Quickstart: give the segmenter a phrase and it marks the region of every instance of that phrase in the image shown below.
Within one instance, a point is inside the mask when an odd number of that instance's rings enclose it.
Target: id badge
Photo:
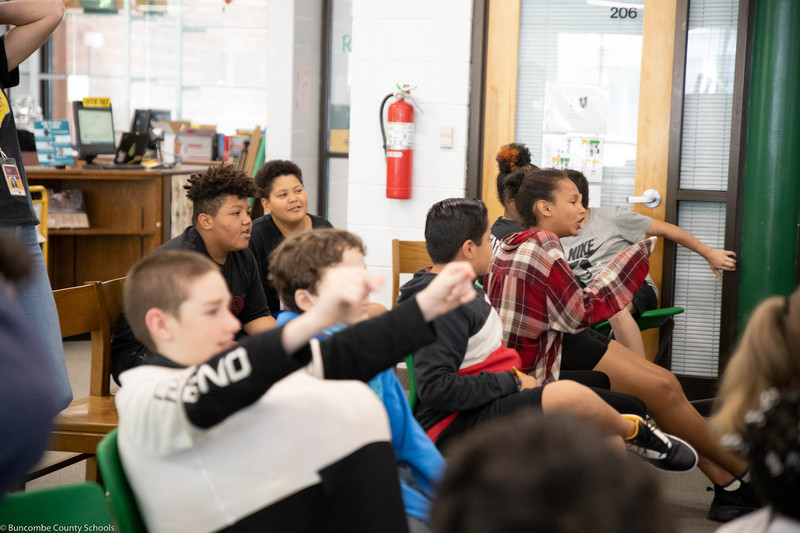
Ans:
[[[8,158],[2,160],[0,163],[9,191],[12,196],[26,196],[26,192],[21,175],[14,159]]]

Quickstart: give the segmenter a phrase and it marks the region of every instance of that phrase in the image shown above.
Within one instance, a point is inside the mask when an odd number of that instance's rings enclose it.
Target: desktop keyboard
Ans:
[[[90,164],[85,164],[82,168],[89,169],[116,170],[142,170],[146,168],[140,164],[102,164],[92,163]]]

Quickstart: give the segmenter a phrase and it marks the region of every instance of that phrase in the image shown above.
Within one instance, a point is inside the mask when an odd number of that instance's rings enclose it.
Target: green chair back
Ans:
[[[640,330],[644,330],[654,328],[659,328],[667,322],[673,316],[684,312],[684,308],[680,307],[669,307],[665,308],[644,311],[636,322]],[[603,335],[608,336],[612,330],[608,320],[594,326],[594,329]]]
[[[97,448],[97,458],[103,481],[105,485],[113,513],[119,527],[118,532],[123,533],[146,533],[146,528],[133,492],[127,480],[120,457],[118,447],[118,429],[114,429],[101,441]]]
[[[416,382],[414,372],[414,355],[412,354],[405,357],[405,362],[407,367],[409,380],[409,393],[408,400],[410,408],[413,414],[418,402]]]
[[[4,531],[11,526],[43,526],[58,527],[93,525],[101,531],[114,531],[114,526],[102,488],[97,483],[87,482],[53,487],[24,492],[9,493],[0,503],[0,527]]]

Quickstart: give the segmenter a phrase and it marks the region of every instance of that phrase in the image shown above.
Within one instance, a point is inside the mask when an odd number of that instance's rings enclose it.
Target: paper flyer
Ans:
[[[39,164],[43,166],[72,166],[74,163],[72,153],[72,148],[68,121],[64,120],[45,120],[34,122],[34,137]]]

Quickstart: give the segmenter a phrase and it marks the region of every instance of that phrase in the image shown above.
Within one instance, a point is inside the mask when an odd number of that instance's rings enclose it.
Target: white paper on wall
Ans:
[[[597,134],[605,134],[607,129],[607,117],[609,101],[608,90],[600,85],[557,82],[548,82],[546,86],[545,99],[545,107],[543,117],[543,132],[581,132]]]
[[[601,203],[602,185],[590,183],[589,186],[589,207],[600,207]]]

